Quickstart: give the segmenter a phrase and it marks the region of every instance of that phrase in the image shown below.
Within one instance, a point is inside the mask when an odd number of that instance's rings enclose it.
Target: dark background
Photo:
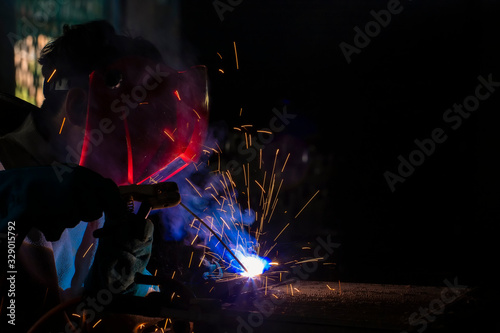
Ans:
[[[332,233],[342,245],[339,250],[338,279],[387,283],[426,283],[442,285],[444,279],[458,277],[459,281],[474,285],[492,278],[497,251],[499,166],[496,158],[498,143],[498,92],[481,104],[478,110],[454,131],[443,120],[444,112],[474,93],[480,75],[500,81],[499,66],[498,4],[490,1],[402,1],[403,12],[393,16],[390,23],[348,64],[339,46],[342,41],[354,45],[355,25],[364,30],[365,24],[374,20],[369,11],[386,9],[388,1],[275,1],[271,4],[264,1],[245,1],[224,14],[224,21],[220,21],[211,3],[188,1],[184,8],[183,30],[187,39],[199,50],[199,61],[212,68],[212,120],[237,121],[240,106],[251,121],[264,127],[272,116],[271,109],[286,104],[289,111],[299,115],[286,130],[293,138],[307,144],[309,157],[304,178],[294,180],[283,196],[290,199],[289,209],[296,212],[318,188],[321,192],[287,230],[289,240],[314,239],[316,235]],[[439,127],[445,131],[447,138],[404,183],[397,183],[392,193],[383,175],[386,170],[397,174],[399,154],[406,158],[416,147],[414,140],[430,139],[432,130]],[[235,71],[232,57],[221,61],[216,52],[229,56],[233,52],[233,41],[237,42],[240,70]],[[288,148],[300,169],[300,144]],[[225,69],[224,75],[218,75],[218,66]]]
[[[346,281],[443,285],[443,280],[457,277],[460,284],[475,285],[492,281],[498,253],[497,246],[499,214],[498,107],[500,92],[496,92],[454,131],[443,120],[444,112],[474,93],[480,75],[500,81],[498,3],[493,1],[402,1],[403,12],[391,17],[391,22],[358,54],[352,54],[352,62],[348,64],[339,46],[342,41],[354,45],[355,27],[364,30],[366,23],[374,20],[369,11],[386,9],[389,1],[282,1],[246,0],[224,12],[222,22],[211,1],[186,0],[178,3],[177,14],[166,15],[143,4],[141,11],[133,11],[129,1],[121,1],[121,27],[142,26],[146,38],[155,40],[169,39],[167,25],[176,22],[177,63],[187,66],[204,63],[208,67],[211,93],[211,122],[228,130],[224,137],[230,140],[233,126],[252,123],[256,129],[268,127],[275,108],[297,115],[283,131],[276,134],[266,156],[268,166],[276,148],[280,148],[280,157],[290,153],[282,195],[268,235],[275,235],[290,221],[290,226],[279,240],[286,244],[300,244],[330,235],[342,245],[336,253],[337,266],[334,277]],[[383,176],[386,171],[397,173],[400,155],[406,158],[416,147],[414,140],[429,139],[432,130],[439,127],[446,131],[447,141],[436,146],[434,153],[392,192]],[[2,38],[2,69],[9,74],[8,44]],[[317,190],[321,191],[298,217],[293,218]],[[234,148],[228,147],[227,159],[239,158]],[[233,42],[237,44],[239,69],[235,66]],[[156,6],[161,9],[176,1],[157,1]],[[8,76],[2,79],[3,88],[11,81]],[[331,278],[327,275],[315,278]]]

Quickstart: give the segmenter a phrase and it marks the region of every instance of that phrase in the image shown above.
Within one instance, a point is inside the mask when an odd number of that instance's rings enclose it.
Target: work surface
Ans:
[[[471,288],[460,285],[456,279],[445,280],[441,286],[386,285],[380,284],[327,282],[295,280],[266,285],[265,281],[237,279],[233,283],[219,282],[218,287],[226,290],[226,298],[217,298],[214,291],[211,298],[191,298],[188,307],[169,301],[176,300],[175,293],[162,295],[158,293],[142,297],[116,297],[97,327],[92,327],[92,332],[129,331],[117,328],[136,326],[135,333],[160,332],[161,327],[172,330],[165,318],[172,318],[174,325],[192,322],[196,333],[249,333],[266,332],[309,333],[324,332],[350,333],[389,332],[450,333],[464,332],[471,333],[498,332],[500,327],[496,320],[498,312],[497,299],[494,286],[487,289],[477,287]],[[175,332],[185,332],[176,328]],[[125,325],[127,320],[133,324]]]
[[[243,294],[233,302],[223,304],[225,317],[222,332],[373,332],[432,331],[445,332],[445,324],[461,313],[460,304],[469,302],[471,290],[459,285],[452,280],[439,287],[350,283],[326,282],[300,281],[264,289],[264,296],[252,300]]]

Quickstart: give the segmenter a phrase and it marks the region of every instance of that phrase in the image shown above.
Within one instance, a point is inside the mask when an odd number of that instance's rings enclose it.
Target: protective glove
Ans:
[[[109,290],[113,293],[135,293],[137,286],[134,282],[136,273],[141,273],[145,270],[151,255],[153,236],[153,224],[149,219],[145,219],[132,213],[128,213],[120,219],[106,219],[105,223],[103,228],[94,233],[99,235],[99,243],[90,275],[85,284],[85,288],[93,293],[103,289]]]
[[[114,182],[86,168],[78,166],[67,166],[71,169],[61,179],[51,166],[38,167],[12,169],[5,171],[0,171],[0,198],[0,232],[5,233],[9,221],[16,221],[16,231],[21,237],[17,238],[22,241],[29,229],[35,227],[43,232],[47,240],[52,241],[58,240],[65,228],[70,228],[75,226],[81,221],[89,222],[100,218],[104,212],[108,218],[121,218],[127,213],[126,203],[121,199],[118,188]]]

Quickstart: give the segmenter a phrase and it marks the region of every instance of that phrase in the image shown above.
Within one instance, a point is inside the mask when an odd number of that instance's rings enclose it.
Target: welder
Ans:
[[[190,163],[194,149],[192,143],[199,145],[204,130],[202,106],[196,103],[188,105],[194,115],[186,119],[179,115],[179,109],[184,113],[187,106],[171,106],[173,100],[163,97],[172,86],[178,87],[170,97],[178,99],[182,84],[173,71],[164,65],[160,52],[148,40],[119,36],[110,24],[101,20],[65,28],[63,35],[44,47],[39,60],[44,78],[44,102],[40,109],[5,94],[0,94],[0,171],[0,242],[4,251],[10,222],[14,222],[17,244],[15,268],[17,272],[16,327],[21,331],[30,327],[37,318],[56,305],[87,290],[113,289],[113,293],[144,294],[134,282],[134,274],[144,272],[151,253],[153,226],[149,219],[139,223],[120,196],[117,185],[136,184],[156,173],[176,159],[185,164]],[[179,119],[184,120],[183,127],[176,132],[176,145],[165,143],[166,134],[175,133]],[[114,232],[97,242],[92,232],[103,227]],[[136,114],[122,112],[119,103],[127,99]],[[157,139],[159,130],[163,134],[160,139],[146,140],[145,134]],[[2,274],[8,269],[2,259]]]

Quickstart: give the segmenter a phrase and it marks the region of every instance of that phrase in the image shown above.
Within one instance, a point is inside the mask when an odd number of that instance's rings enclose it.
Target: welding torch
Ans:
[[[128,204],[130,212],[134,210],[133,201],[142,202],[136,214],[136,215],[144,219],[147,219],[151,210],[173,207],[179,205],[182,207],[209,230],[223,246],[233,257],[243,269],[247,273],[247,269],[228,246],[216,232],[196,214],[183,203],[182,203],[177,184],[174,182],[162,182],[162,183],[139,185],[133,185],[119,186],[119,191],[121,196]],[[94,237],[98,238],[104,236],[108,231],[105,227],[94,231]]]
[[[164,182],[150,185],[132,185],[120,186],[118,187],[122,200],[126,202],[129,212],[133,213],[134,209],[134,201],[142,202],[136,214],[139,217],[146,220],[152,210],[174,207],[180,203],[180,196],[177,184],[173,182]],[[112,233],[112,229],[105,226],[103,228],[95,230],[93,234],[95,238],[100,238]]]

